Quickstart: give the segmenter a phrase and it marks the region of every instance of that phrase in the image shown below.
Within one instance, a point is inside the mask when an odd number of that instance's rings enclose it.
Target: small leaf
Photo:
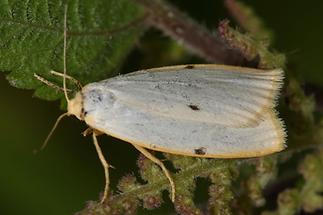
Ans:
[[[298,190],[296,189],[288,189],[283,192],[279,194],[278,199],[279,214],[290,215],[292,215],[299,210],[299,201],[300,195]]]

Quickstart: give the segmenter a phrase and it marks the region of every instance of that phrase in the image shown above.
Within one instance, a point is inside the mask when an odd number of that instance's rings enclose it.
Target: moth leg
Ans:
[[[98,136],[105,134],[102,132],[97,130],[93,130],[95,129],[88,127],[90,128],[88,128],[82,132],[83,137],[84,136],[87,136],[91,134],[93,134],[94,131],[97,137]]]
[[[145,156],[149,159],[155,163],[161,167],[159,168],[161,168],[168,179],[170,183],[171,189],[171,199],[173,203],[175,200],[175,184],[172,177],[170,173],[163,163],[159,159],[152,155],[149,151],[144,148],[140,146],[136,145],[133,144],[133,146]]]
[[[100,147],[96,137],[97,136],[96,131],[93,131],[92,135],[94,144],[98,155],[102,165],[104,169],[105,177],[105,186],[103,196],[100,202],[101,204],[108,198],[109,186],[110,181],[109,178],[109,168],[110,166],[106,160]]]

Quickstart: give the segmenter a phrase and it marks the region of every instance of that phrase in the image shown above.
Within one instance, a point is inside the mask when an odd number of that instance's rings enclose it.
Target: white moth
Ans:
[[[279,69],[271,70],[265,70],[219,65],[191,65],[173,66],[144,70],[123,75],[87,85],[78,92],[73,99],[69,99],[66,87],[66,79],[74,79],[66,74],[67,20],[66,22],[67,6],[65,6],[64,31],[64,74],[54,72],[52,73],[63,77],[64,94],[68,104],[68,111],[59,117],[43,145],[44,147],[60,120],[67,115],[75,115],[78,119],[84,120],[91,129],[94,143],[105,172],[106,184],[101,203],[107,199],[109,186],[109,165],[105,159],[96,138],[98,134],[107,134],[126,141],[130,143],[147,157],[160,166],[170,182],[171,188],[171,200],[175,201],[175,184],[169,172],[161,161],[148,152],[147,149],[182,155],[210,158],[240,158],[261,156],[283,150],[286,136],[282,122],[277,116],[274,109],[276,99],[282,85],[283,71]],[[54,85],[35,74],[37,79],[51,86]]]
[[[139,71],[86,85],[77,93],[73,99],[69,99],[66,92],[65,79],[70,77],[65,74],[53,73],[64,77],[64,90],[68,105],[67,113],[60,116],[45,142],[47,142],[60,119],[67,115],[73,115],[87,124],[93,132],[93,140],[97,151],[105,170],[106,182],[102,203],[107,198],[109,186],[109,166],[103,155],[96,138],[97,134],[106,134],[121,139],[130,143],[147,157],[160,166],[171,183],[171,200],[175,201],[175,184],[169,172],[161,161],[149,153],[146,149],[188,156],[211,158],[241,158],[262,156],[283,150],[286,136],[283,123],[277,116],[274,109],[276,99],[282,85],[283,71],[279,69],[271,70],[265,70],[209,64],[203,65],[187,65],[163,67]]]
[[[285,134],[282,123],[275,115],[273,109],[278,92],[281,87],[283,71],[278,69],[269,71],[237,67],[214,65],[185,65],[179,66],[164,67],[144,70],[86,85],[69,103],[68,113],[74,115],[92,128],[104,133],[142,147],[154,150],[182,155],[215,158],[231,158],[260,156],[279,151],[284,148]]]

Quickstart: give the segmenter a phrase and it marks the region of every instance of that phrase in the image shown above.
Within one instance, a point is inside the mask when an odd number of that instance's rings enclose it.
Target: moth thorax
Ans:
[[[68,108],[67,108],[69,116],[70,115],[75,115],[78,119],[83,120],[83,115],[82,111],[83,107],[83,98],[81,92],[78,92],[73,99],[71,99],[68,103]]]

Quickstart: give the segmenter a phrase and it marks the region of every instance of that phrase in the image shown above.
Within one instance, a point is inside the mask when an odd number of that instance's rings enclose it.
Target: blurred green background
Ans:
[[[7,214],[59,214],[71,214],[80,210],[84,207],[87,200],[95,200],[99,198],[99,192],[104,188],[104,177],[102,168],[95,151],[91,138],[80,135],[87,126],[73,118],[66,118],[62,122],[45,150],[35,155],[32,150],[39,148],[57,117],[62,113],[57,102],[46,102],[33,97],[33,91],[16,89],[10,86],[3,73],[0,73],[1,104],[0,109],[0,141],[1,145],[0,156],[0,214]],[[258,15],[262,17],[267,27],[271,28],[275,35],[274,47],[287,55],[289,70],[303,81],[319,86],[323,86],[323,65],[322,56],[323,44],[322,40],[323,30],[323,1],[294,1],[290,0],[254,1],[249,0],[244,2],[253,7]],[[141,38],[139,45],[129,56],[120,72],[125,73],[144,67],[162,64],[158,61],[160,54],[172,56],[174,50],[162,49],[155,50],[155,43],[174,45],[172,41],[157,31],[152,30]],[[111,171],[113,188],[122,175],[133,172],[136,168],[136,159],[139,153],[129,144],[106,136],[99,138],[108,160],[116,168]],[[229,18],[221,0],[201,0],[197,1],[177,0],[171,2],[206,26],[214,30],[219,21],[225,18]],[[180,63],[202,61],[186,53],[182,53],[184,57],[175,59],[167,58],[162,63]],[[155,214],[155,211],[140,211],[146,214]],[[150,56],[156,53],[156,57]]]

